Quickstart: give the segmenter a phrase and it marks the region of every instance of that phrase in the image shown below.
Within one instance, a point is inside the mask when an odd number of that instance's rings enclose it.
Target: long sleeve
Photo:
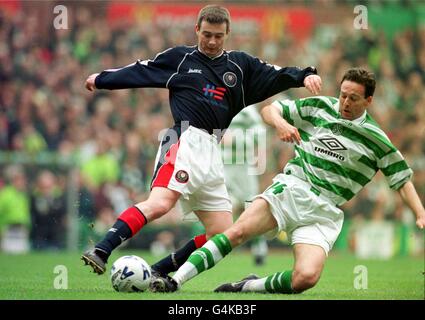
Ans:
[[[104,71],[97,76],[95,82],[96,88],[101,89],[116,89],[139,88],[146,87],[165,88],[168,81],[177,69],[176,61],[179,61],[184,55],[180,49],[172,48],[158,54],[154,60],[139,60],[132,64],[122,68],[116,69],[109,69]]]
[[[246,75],[244,87],[245,85],[246,103],[247,105],[256,103],[264,100],[282,91],[292,88],[304,87],[303,80],[309,75],[318,73],[314,67],[310,67],[303,69],[296,67],[287,67],[281,68],[281,67],[268,64],[256,58],[249,56],[249,68],[250,72]]]

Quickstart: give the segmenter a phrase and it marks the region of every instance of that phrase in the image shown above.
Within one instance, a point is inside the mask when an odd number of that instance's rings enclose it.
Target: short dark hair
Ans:
[[[217,5],[207,5],[201,9],[198,15],[198,17],[197,24],[199,28],[203,20],[207,21],[208,23],[215,24],[219,24],[226,23],[226,33],[229,33],[230,29],[230,15],[229,11],[225,8]]]
[[[341,85],[345,80],[354,82],[365,86],[365,98],[368,98],[369,96],[373,96],[375,90],[376,84],[375,75],[371,72],[361,68],[352,68],[347,71],[344,75],[341,81]]]

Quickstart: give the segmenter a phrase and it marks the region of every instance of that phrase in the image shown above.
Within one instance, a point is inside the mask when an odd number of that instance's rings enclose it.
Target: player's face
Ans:
[[[210,57],[214,57],[218,55],[222,52],[225,41],[228,35],[226,32],[227,23],[217,24],[212,24],[204,20],[199,27],[197,24],[195,28],[198,39],[198,46],[203,53]]]
[[[346,80],[341,85],[341,90],[339,98],[340,108],[339,106],[339,111],[343,119],[352,120],[359,118],[364,112],[371,103],[372,101],[372,96],[365,98],[365,86],[358,83]]]

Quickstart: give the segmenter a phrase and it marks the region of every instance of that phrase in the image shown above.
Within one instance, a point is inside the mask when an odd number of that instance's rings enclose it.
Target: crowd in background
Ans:
[[[160,132],[173,124],[168,101],[168,91],[164,89],[146,89],[90,92],[84,89],[84,81],[89,74],[113,67],[124,66],[139,59],[151,59],[158,53],[171,46],[196,43],[193,27],[181,26],[166,27],[159,23],[146,25],[108,24],[103,16],[94,14],[82,6],[70,19],[68,30],[52,30],[48,36],[39,32],[37,27],[40,22],[27,11],[9,17],[0,11],[0,152],[23,152],[31,155],[50,152],[69,159],[79,169],[77,173],[78,199],[77,203],[79,218],[101,233],[113,223],[117,214],[129,206],[144,199],[148,193]],[[351,21],[342,21],[336,29],[333,25],[318,24],[309,40],[301,43],[288,36],[279,42],[272,42],[263,38],[259,33],[232,32],[227,48],[245,51],[277,65],[286,66],[316,65],[324,83],[322,95],[338,96],[339,82],[344,71],[352,66],[363,66],[374,72],[377,78],[377,88],[370,112],[406,158],[415,172],[414,181],[422,201],[425,202],[425,85],[425,26],[410,27],[397,32],[393,39],[388,39],[380,29],[355,30]],[[0,191],[0,226],[23,223],[29,226],[32,248],[65,248],[68,223],[67,173],[55,167],[38,168],[1,162]],[[391,219],[411,223],[414,217],[402,206],[399,198],[388,187],[382,175],[378,176],[357,198],[345,205],[346,217],[354,219]],[[261,189],[265,188],[293,155],[292,147],[278,140],[272,130],[268,128],[267,151],[267,171],[260,177]],[[290,98],[305,97],[308,93],[301,88],[284,92]],[[7,202],[15,204],[14,210],[20,213],[7,216]],[[168,222],[176,222],[171,214]]]

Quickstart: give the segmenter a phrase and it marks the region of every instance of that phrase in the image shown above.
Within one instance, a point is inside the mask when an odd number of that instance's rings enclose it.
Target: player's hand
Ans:
[[[320,76],[316,75],[308,75],[304,80],[304,86],[313,94],[319,94],[321,90],[322,82]]]
[[[417,228],[424,229],[425,227],[425,214],[417,218],[416,223],[416,225],[419,227]]]
[[[95,73],[95,74],[90,75],[86,80],[85,86],[87,90],[91,91],[95,91],[93,90],[96,89],[95,82],[96,77],[100,74],[99,73]]]
[[[277,131],[279,139],[286,142],[290,143],[294,143],[300,144],[301,140],[301,138],[297,128],[291,125],[285,121],[279,121],[279,123],[275,124],[275,127]]]

